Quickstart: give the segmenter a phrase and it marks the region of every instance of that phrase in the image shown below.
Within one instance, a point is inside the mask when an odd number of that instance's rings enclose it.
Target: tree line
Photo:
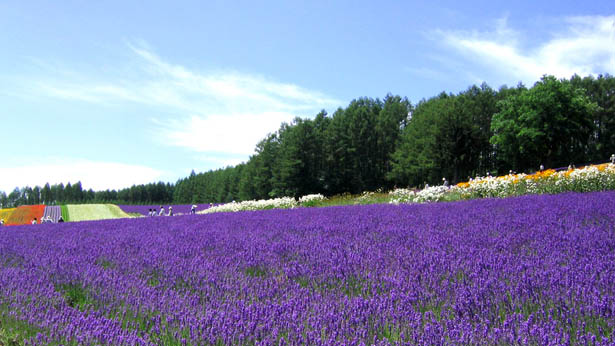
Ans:
[[[92,189],[84,189],[80,181],[74,184],[69,182],[65,185],[62,183],[50,185],[49,182],[42,187],[38,186],[33,187],[16,188],[8,195],[4,192],[0,192],[0,207],[4,208],[11,207],[16,207],[20,205],[29,205],[44,204],[49,205],[72,204],[108,203],[121,204],[148,204],[173,203],[174,184],[160,182],[141,185],[135,185],[129,188],[114,190],[93,191]]]
[[[253,155],[244,163],[198,174],[194,172],[173,184],[146,184],[117,191],[85,192],[84,201],[108,201],[139,204],[154,203],[214,203],[288,196],[297,197],[313,193],[331,195],[390,189],[394,187],[421,187],[427,184],[440,184],[443,178],[454,184],[478,175],[536,171],[540,165],[552,168],[584,163],[605,162],[615,150],[615,78],[609,75],[581,77],[574,75],[569,80],[546,76],[529,88],[521,84],[514,87],[502,86],[497,91],[486,84],[474,85],[457,94],[445,93],[420,101],[414,105],[406,98],[389,94],[383,100],[364,97],[354,100],[345,108],[338,108],[331,116],[323,110],[312,118],[295,118],[291,123],[283,123],[277,131],[268,135],[257,144]]]
[[[559,80],[552,76],[546,76],[529,88],[521,84],[494,90],[485,83],[479,86],[474,85],[457,94],[443,93],[412,105],[408,99],[388,94],[384,99],[361,98],[354,100],[345,108],[339,108],[330,116],[323,111],[311,119],[296,118],[289,124],[283,123],[277,131],[269,135],[257,144],[255,152],[248,161],[239,165],[192,175],[176,182],[174,200],[179,203],[202,202],[221,202],[289,196],[297,197],[312,193],[330,195],[387,189],[395,187],[421,187],[427,184],[441,184],[443,179],[455,183],[480,175],[535,171],[542,165],[553,168],[584,163],[605,162],[615,150],[615,78],[608,75],[582,77],[576,76]]]

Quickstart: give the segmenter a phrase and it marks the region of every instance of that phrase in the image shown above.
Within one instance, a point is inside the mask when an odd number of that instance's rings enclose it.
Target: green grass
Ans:
[[[353,195],[351,194],[345,194],[337,195],[333,196],[321,201],[312,201],[308,204],[304,202],[303,206],[316,207],[341,206],[346,205],[356,205],[379,204],[385,204],[390,202],[391,197],[388,193],[378,192],[370,192],[366,193]]]
[[[64,221],[66,222],[70,221],[70,218],[68,209],[67,205],[61,205],[61,215]]]
[[[78,308],[80,311],[84,311],[88,306],[94,305],[94,301],[88,289],[79,283],[66,283],[58,286],[55,290],[62,292],[68,305],[74,308]]]
[[[19,346],[24,345],[24,341],[36,336],[39,333],[44,331],[41,328],[31,325],[24,321],[15,318],[8,315],[6,307],[0,312],[0,345],[5,346]]]
[[[68,214],[70,218],[70,221],[76,221],[99,220],[106,219],[129,218],[132,216],[122,211],[117,205],[109,204],[90,204],[72,205],[66,205]]]
[[[250,266],[244,269],[244,271],[245,275],[251,277],[266,277],[268,273],[267,269],[260,266]]]
[[[111,269],[115,268],[115,263],[114,263],[109,260],[105,258],[101,257],[96,262],[96,263],[105,269]]]

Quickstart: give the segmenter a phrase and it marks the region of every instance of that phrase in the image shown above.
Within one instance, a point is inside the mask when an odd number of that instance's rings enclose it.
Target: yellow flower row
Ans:
[[[6,208],[4,209],[0,209],[0,220],[4,220],[5,224],[6,223],[8,219],[13,212],[16,208]]]

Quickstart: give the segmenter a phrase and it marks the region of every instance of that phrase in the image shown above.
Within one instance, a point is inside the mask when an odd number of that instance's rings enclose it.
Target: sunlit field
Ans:
[[[438,344],[506,345],[511,344],[612,344],[615,306],[615,192],[540,195],[431,204],[385,204],[217,213],[207,215],[107,220],[91,222],[7,227],[0,234],[0,340],[25,340],[29,344],[72,345],[152,345],[389,344],[431,345]]]

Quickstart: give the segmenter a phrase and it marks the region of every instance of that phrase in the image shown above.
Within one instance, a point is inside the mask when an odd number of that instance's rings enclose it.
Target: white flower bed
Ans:
[[[417,203],[432,202],[441,201],[447,192],[448,193],[451,189],[450,187],[441,185],[442,186],[431,186],[417,192],[407,189],[400,188],[390,192],[391,198],[390,203],[394,204],[405,203]]]
[[[388,193],[391,197],[390,203],[395,204],[405,203],[409,203],[413,202],[415,196],[415,192],[413,190],[402,188],[398,188]]]
[[[503,197],[526,194],[547,193],[556,193],[568,191],[594,191],[615,189],[615,164],[604,164],[588,166],[578,169],[556,172],[552,170],[541,171],[531,175],[523,174],[511,174],[497,177],[493,176],[478,177],[451,187],[445,185],[431,186],[419,191],[401,188],[389,192],[391,204],[436,202],[444,200],[446,195],[450,193],[459,194],[461,198]],[[291,197],[286,197],[264,200],[254,200],[239,202],[233,202],[208,208],[197,213],[202,214],[218,212],[231,212],[248,210],[279,209],[294,208],[298,206],[306,206],[327,199],[321,194],[312,194],[301,197],[298,201]],[[374,196],[374,192],[365,192],[357,199],[356,204],[367,201]]]
[[[281,198],[262,200],[253,200],[238,202],[232,202],[212,207],[199,212],[199,214],[205,214],[219,212],[233,212],[251,210],[278,209],[285,209],[297,207],[297,201],[291,197],[283,197]]]
[[[322,194],[311,194],[303,196],[299,199],[299,203],[302,204],[311,202],[315,202],[322,201],[326,199]]]
[[[556,172],[552,170],[541,171],[531,175],[523,174],[513,174],[497,177],[478,177],[466,183],[461,183],[454,187],[454,190],[466,195],[476,197],[503,197],[526,194],[549,193],[557,193],[569,191],[585,192],[594,191],[615,189],[615,165],[611,164],[603,164],[587,166],[579,169],[572,169]]]

